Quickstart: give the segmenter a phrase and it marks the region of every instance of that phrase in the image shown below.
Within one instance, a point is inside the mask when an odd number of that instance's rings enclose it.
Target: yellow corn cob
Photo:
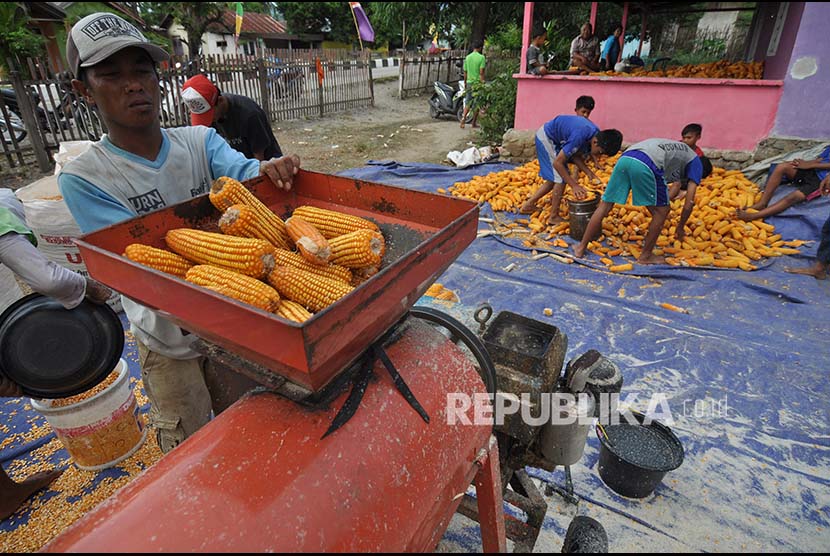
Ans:
[[[329,239],[352,232],[363,229],[379,232],[380,231],[377,225],[365,219],[343,213],[311,206],[302,206],[295,209],[292,214],[301,218],[315,227],[327,239]]]
[[[156,248],[141,244],[130,244],[125,249],[124,256],[133,261],[160,271],[180,277],[184,278],[187,272],[193,265],[190,261],[179,255],[166,250]]]
[[[312,317],[312,314],[299,304],[289,300],[282,300],[277,314],[285,319],[300,323],[304,322]]]
[[[265,221],[257,216],[253,207],[243,204],[236,204],[226,209],[219,221],[219,226],[224,234],[242,237],[260,239],[271,242],[276,247],[284,249],[290,249],[290,247],[282,237]]]
[[[296,245],[301,255],[312,264],[321,265],[327,265],[331,252],[328,242],[315,227],[300,217],[296,215],[289,218],[286,222],[286,230],[290,238]]]
[[[329,240],[331,252],[330,262],[349,268],[359,268],[379,266],[385,251],[385,244],[383,236],[378,232],[367,230],[359,230]]]
[[[275,249],[275,266],[290,266],[322,276],[334,279],[349,284],[353,279],[352,273],[349,269],[342,266],[330,264],[326,265],[318,265],[310,263],[303,258],[300,254],[281,249]]]
[[[210,265],[196,265],[187,272],[186,280],[190,282],[213,290],[227,296],[269,312],[276,312],[280,306],[280,296],[275,289],[257,279],[222,268]]]
[[[324,277],[289,266],[278,266],[268,276],[268,281],[283,297],[296,302],[313,312],[321,311],[352,291],[353,287],[340,281]]]
[[[191,229],[182,228],[168,231],[165,240],[170,249],[190,260],[200,264],[209,264],[227,269],[257,278],[264,278],[275,266],[273,245],[263,240],[237,237]]]
[[[289,248],[290,243],[285,228],[285,224],[282,219],[257,198],[243,185],[239,181],[226,177],[220,177],[213,182],[209,197],[213,205],[221,211],[225,211],[234,205],[241,204],[246,205],[252,208],[257,219],[257,225],[266,237],[262,238],[270,242],[276,247]]]

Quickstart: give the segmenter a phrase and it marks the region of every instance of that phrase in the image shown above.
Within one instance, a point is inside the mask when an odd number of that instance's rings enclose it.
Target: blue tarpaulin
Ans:
[[[611,551],[820,551],[830,545],[830,386],[827,380],[830,284],[783,272],[784,266],[807,266],[818,242],[802,249],[805,255],[765,261],[757,272],[636,266],[627,275],[608,273],[592,254],[582,263],[564,264],[549,258],[534,261],[521,241],[489,237],[476,240],[438,281],[457,294],[461,302],[453,303],[424,298],[418,303],[446,311],[477,331],[471,315],[482,302],[490,303],[496,311],[508,310],[556,326],[568,336],[568,360],[595,348],[617,364],[625,377],[622,399],[634,409],[646,411],[654,395],[663,395],[673,419],[668,423],[684,445],[685,459],[680,469],[669,473],[651,496],[639,501],[622,498],[604,485],[597,472],[599,442],[592,432],[582,460],[572,468],[575,492],[582,501],[575,507],[556,495],[545,498],[550,506],[536,550],[558,552],[567,526],[574,515],[588,515],[600,521],[608,533]],[[513,167],[507,163],[488,163],[460,170],[444,166],[377,162],[341,175],[431,192],[477,176]],[[0,448],[0,461],[5,467],[30,457],[50,436],[31,441],[21,432],[44,424],[21,399],[0,402],[0,421],[6,441]],[[830,210],[830,201],[822,199],[797,206],[769,220],[786,239],[815,239]],[[439,549],[447,551],[480,551],[478,527],[460,516],[453,521]],[[564,473],[529,470],[540,483],[564,484]],[[0,524],[0,538],[29,519],[26,512]],[[125,353],[134,377],[139,378],[133,342],[128,341]],[[92,484],[123,472],[114,469],[90,478]],[[51,462],[67,465],[67,454],[61,450],[51,456]],[[687,310],[688,314],[664,310],[659,304],[668,303]],[[498,219],[517,219],[517,215],[498,213]],[[481,216],[494,217],[487,205]],[[789,191],[783,186],[777,197]]]
[[[629,275],[611,274],[589,253],[584,264],[564,264],[549,258],[533,261],[520,240],[503,240],[492,237],[477,239],[438,281],[461,298],[457,304],[423,298],[420,302],[448,312],[477,330],[472,314],[481,303],[490,303],[496,311],[508,310],[556,326],[568,336],[568,360],[595,348],[618,365],[624,376],[622,399],[635,409],[647,410],[653,395],[664,395],[673,420],[671,427],[685,447],[685,461],[678,470],[668,473],[653,495],[639,502],[623,498],[605,486],[598,474],[599,441],[592,432],[582,461],[572,468],[575,492],[583,501],[575,508],[554,493],[536,551],[559,551],[566,528],[574,515],[588,515],[600,521],[608,532],[611,551],[818,551],[830,546],[830,398],[828,334],[830,330],[830,283],[783,272],[783,267],[810,265],[818,242],[802,249],[804,255],[765,260],[758,271],[685,269],[680,267],[636,265]],[[463,170],[433,165],[379,163],[341,173],[362,179],[430,191],[511,167],[505,164],[485,164]],[[787,239],[817,240],[821,226],[830,213],[830,200],[821,199],[797,206],[768,221]],[[442,546],[449,550],[480,550],[478,527],[460,517],[453,522]],[[564,472],[530,471],[540,481],[564,485]],[[663,302],[688,310],[688,315],[662,309]],[[520,216],[498,213],[500,220],[515,220]],[[485,205],[481,216],[494,216]],[[782,186],[775,199],[790,191]]]

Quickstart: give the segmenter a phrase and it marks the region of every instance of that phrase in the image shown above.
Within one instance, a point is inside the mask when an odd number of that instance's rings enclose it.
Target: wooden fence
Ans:
[[[182,99],[182,85],[188,78],[202,71],[224,92],[248,96],[263,108],[272,123],[304,117],[322,117],[336,112],[374,105],[374,99],[369,53],[327,50],[268,50],[256,57],[238,55],[208,56],[193,60],[173,58],[159,70],[161,127],[176,127],[190,125],[189,113]],[[99,139],[106,129],[95,108],[90,106],[72,90],[69,75],[55,75],[44,60],[28,59],[23,62],[8,61],[9,75],[0,82],[0,170],[30,165],[33,158],[44,172],[53,167],[52,156],[61,142]]]
[[[454,51],[447,51],[434,55],[422,54],[418,55],[408,54],[401,58],[399,78],[399,95],[402,99],[415,94],[432,91],[435,80],[451,85],[463,79],[464,74],[463,67],[464,61],[469,52],[465,50],[456,50]],[[514,60],[518,62],[520,53],[500,52],[496,54],[487,54],[486,77],[491,77],[494,73],[492,69],[498,66],[499,61]]]

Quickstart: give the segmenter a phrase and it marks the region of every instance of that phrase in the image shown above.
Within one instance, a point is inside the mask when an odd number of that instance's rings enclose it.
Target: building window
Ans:
[[[225,49],[227,46],[227,42],[226,40],[216,41],[216,46],[220,48]]]

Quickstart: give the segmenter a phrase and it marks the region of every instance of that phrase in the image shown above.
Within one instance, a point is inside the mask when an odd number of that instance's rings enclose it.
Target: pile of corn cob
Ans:
[[[673,66],[658,70],[649,71],[644,68],[635,68],[629,73],[622,73],[611,70],[602,72],[592,72],[588,75],[597,76],[630,77],[654,77],[687,78],[746,79],[758,80],[763,78],[764,62],[731,62],[727,60],[693,65]]]
[[[710,266],[751,271],[757,268],[753,263],[765,257],[774,257],[799,253],[795,248],[805,244],[802,240],[784,241],[771,224],[762,221],[744,222],[736,219],[736,210],[749,206],[760,200],[758,187],[737,170],[714,169],[697,190],[694,210],[686,225],[686,237],[682,242],[675,239],[676,229],[685,200],[681,199],[671,202],[671,210],[657,243],[655,254],[666,255],[668,264],[686,266]],[[452,195],[490,203],[494,211],[517,212],[524,202],[543,182],[538,176],[538,160],[514,169],[491,174],[455,184],[448,189]],[[631,270],[628,265],[615,263],[612,258],[618,256],[639,257],[643,239],[651,217],[646,208],[627,204],[616,206],[603,223],[603,235],[588,246],[613,271]],[[574,198],[568,186],[557,213],[567,220],[552,227],[547,224],[551,214],[550,196],[546,196],[532,215],[507,226],[512,229],[525,228],[533,233],[523,241],[526,246],[540,248],[567,247],[567,243],[556,236],[569,233],[568,201]],[[601,195],[619,156],[600,158],[601,170],[589,161],[589,166],[599,179],[600,183],[594,183],[586,175],[579,173],[578,182],[589,191],[589,196]]]
[[[184,228],[168,231],[164,239],[170,251],[140,244],[128,245],[123,255],[133,261],[176,276],[203,287],[295,322],[303,322],[343,297],[378,272],[385,249],[384,238],[376,224],[359,217],[310,206],[298,207],[285,222],[238,181],[224,177],[216,180],[211,188],[210,201],[223,213],[218,223],[222,234]]]

